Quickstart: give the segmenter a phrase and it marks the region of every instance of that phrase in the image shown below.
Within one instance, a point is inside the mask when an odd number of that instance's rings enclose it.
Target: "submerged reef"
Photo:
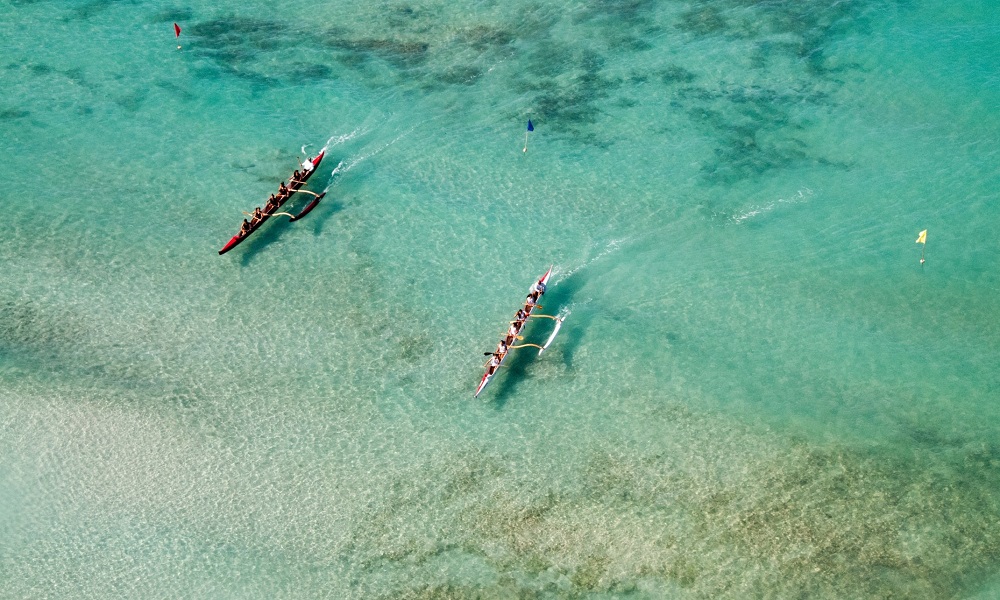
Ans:
[[[690,598],[801,597],[872,598],[953,598],[974,589],[996,570],[1000,558],[999,447],[972,440],[915,453],[888,446],[876,448],[817,447],[799,443],[752,459],[725,456],[709,448],[713,440],[700,419],[679,408],[673,412],[671,430],[688,451],[631,453],[610,447],[592,448],[584,465],[569,477],[543,483],[522,478],[504,457],[480,453],[450,455],[421,471],[402,475],[356,527],[349,545],[368,573],[395,572],[404,583],[389,597],[422,598],[582,597],[591,594],[664,594]],[[478,581],[440,580],[437,575],[446,567],[465,564],[493,574]],[[759,444],[744,433],[715,431],[741,437],[735,444]]]
[[[496,66],[513,57],[517,69],[492,78],[490,95],[495,97],[495,85],[506,86],[510,96],[526,98],[517,115],[528,112],[552,134],[578,144],[607,146],[615,142],[612,124],[619,112],[641,110],[643,97],[666,94],[674,108],[710,139],[716,151],[702,163],[702,175],[709,184],[725,184],[804,164],[832,164],[813,150],[799,133],[810,124],[803,115],[829,102],[842,74],[857,65],[831,65],[829,49],[844,36],[863,33],[868,12],[890,0],[855,1],[832,3],[819,1],[758,3],[745,0],[714,0],[666,5],[645,0],[599,2],[565,15],[532,4],[512,17],[490,12],[480,17],[447,13],[446,8],[392,2],[363,17],[364,31],[343,22],[324,27],[305,27],[299,22],[231,16],[195,21],[187,29],[189,49],[216,67],[201,72],[206,78],[223,74],[243,78],[256,87],[318,84],[343,77],[354,77],[363,85],[428,93],[455,87],[476,88]],[[723,49],[708,74],[696,47],[706,39]],[[149,18],[161,22],[175,15],[198,17],[182,11],[159,11]],[[649,58],[653,48],[672,56],[666,64]],[[297,56],[293,65],[276,57]],[[644,57],[632,66],[629,56]],[[754,83],[743,83],[750,72]]]

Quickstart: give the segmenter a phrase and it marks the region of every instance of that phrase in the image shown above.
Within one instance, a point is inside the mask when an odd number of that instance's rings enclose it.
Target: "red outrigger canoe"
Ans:
[[[510,353],[510,348],[499,357],[500,362],[495,368],[491,369],[488,366],[486,372],[483,376],[475,393],[475,398],[479,395],[498,371],[503,362]],[[517,330],[516,335],[519,335],[527,323],[529,318],[536,305],[526,306],[525,311],[527,315],[521,325]],[[550,266],[549,270],[538,280],[541,285],[547,285],[553,267]],[[539,295],[539,300],[544,293],[544,292]]]
[[[293,181],[288,187],[289,192],[287,196],[279,202],[278,206],[274,207],[271,211],[263,213],[263,217],[244,234],[239,233],[231,238],[219,252],[220,256],[235,247],[250,236],[254,232],[273,214],[278,211],[281,207],[295,192],[301,188],[317,169],[325,154],[325,148],[314,158],[302,165],[304,167],[311,162],[312,167],[304,169],[304,174],[300,182]]]

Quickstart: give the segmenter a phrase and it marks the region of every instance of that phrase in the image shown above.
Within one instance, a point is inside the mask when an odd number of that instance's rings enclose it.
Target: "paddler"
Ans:
[[[242,223],[239,235],[245,235],[249,232],[251,228],[251,224],[248,222],[246,218],[245,218]]]
[[[286,186],[284,181],[282,181],[279,185],[279,196],[283,196],[288,194],[288,189]]]
[[[292,180],[290,181],[301,183],[302,174],[296,169],[293,174]]]
[[[302,164],[303,168],[307,173],[311,171],[314,167],[314,166],[311,160],[307,158]]]
[[[546,285],[540,281],[539,281],[532,285],[526,298],[526,304],[534,305],[537,301],[540,296],[545,293],[546,289]]]
[[[258,222],[262,219],[263,215],[260,207],[256,207],[252,215],[251,224],[254,224]]]
[[[500,356],[498,353],[494,353],[491,359],[488,364],[487,373],[488,375],[492,375],[500,365]]]
[[[501,343],[508,344],[512,343],[518,334],[523,323],[523,322],[512,322],[509,328],[505,340]]]
[[[265,211],[269,212],[273,208],[277,208],[279,202],[273,193],[272,193],[266,203],[265,207]]]
[[[507,353],[508,349],[508,345],[505,340],[501,340],[498,346],[496,354],[503,355]]]

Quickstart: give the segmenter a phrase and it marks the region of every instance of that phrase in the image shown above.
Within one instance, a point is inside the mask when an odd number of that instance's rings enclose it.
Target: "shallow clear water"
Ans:
[[[0,255],[0,585],[4,597],[337,597],[987,598],[997,593],[1000,549],[1000,364],[996,260],[1000,223],[998,15],[988,3],[650,1],[579,3],[241,3],[40,2],[1,5],[0,163],[6,215]],[[527,287],[555,264],[544,312],[570,314],[549,352],[517,354],[477,400],[471,399],[483,362]],[[294,166],[304,144],[309,155],[328,144],[329,156],[309,185],[329,196],[301,223],[276,218],[229,255],[216,252]],[[545,340],[552,324],[540,319],[527,332],[528,342]],[[925,266],[914,239],[928,228]],[[527,118],[536,125],[522,153]]]

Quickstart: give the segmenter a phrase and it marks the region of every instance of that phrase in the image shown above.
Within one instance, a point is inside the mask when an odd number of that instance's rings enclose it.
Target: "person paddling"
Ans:
[[[256,207],[252,215],[251,224],[255,224],[259,222],[263,218],[263,214],[260,207]]]
[[[505,338],[503,343],[507,345],[511,344],[516,338],[523,323],[513,322],[510,326],[508,330]]]
[[[279,196],[284,196],[288,194],[288,189],[286,186],[284,181],[282,181],[279,186]]]
[[[496,370],[499,366],[501,361],[499,353],[494,353],[488,364],[487,374],[492,375]]]
[[[279,202],[275,195],[272,193],[267,201],[265,208],[265,212],[269,212],[273,209],[277,209]]]
[[[541,295],[545,293],[546,289],[546,285],[540,281],[532,285],[526,298],[525,305],[525,310],[535,306]]]
[[[241,224],[240,235],[242,236],[248,234],[251,229],[251,224],[246,220],[248,219],[244,219],[242,225]]]
[[[526,304],[535,305],[535,304],[542,294],[544,294],[546,290],[545,284],[539,281],[534,284],[529,290],[529,292],[526,298]]]

